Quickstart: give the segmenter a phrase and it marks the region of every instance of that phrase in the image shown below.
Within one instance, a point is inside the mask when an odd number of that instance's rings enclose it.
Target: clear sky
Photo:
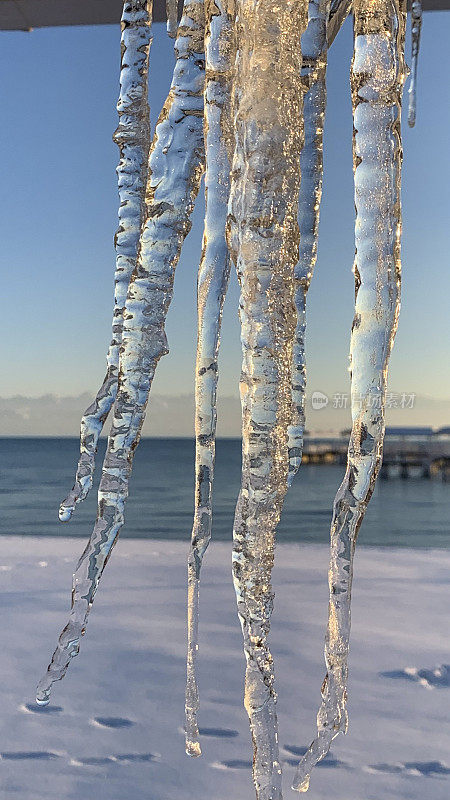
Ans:
[[[117,216],[116,165],[119,151],[110,138],[116,126],[119,65],[119,30],[117,26],[38,30],[31,33],[1,33],[2,243],[2,359],[0,396],[78,395],[95,391],[104,373],[112,310],[114,261],[113,237]],[[415,130],[409,130],[404,119],[403,238],[403,298],[400,326],[391,363],[390,385],[393,390],[450,399],[449,326],[450,165],[448,155],[450,122],[449,73],[450,12],[424,15],[418,86],[418,112]],[[310,389],[331,393],[348,391],[348,352],[353,300],[354,215],[351,146],[352,125],[349,86],[352,28],[348,20],[332,47],[329,60],[328,101],[325,147],[325,174],[318,263],[309,297],[307,354]],[[171,353],[160,362],[154,385],[154,393],[173,396],[192,392],[196,334],[195,277],[200,254],[203,202],[199,197],[192,232],[186,242],[176,277],[175,296],[166,325]],[[234,274],[224,316],[220,370],[220,394],[236,396],[240,365],[239,325],[237,319],[237,284]],[[151,55],[150,98],[153,125],[168,89],[173,63],[173,45],[161,24],[155,25]]]

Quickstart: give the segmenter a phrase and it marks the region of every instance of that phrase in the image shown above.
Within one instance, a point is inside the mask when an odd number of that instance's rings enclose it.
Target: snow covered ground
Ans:
[[[54,686],[51,706],[41,710],[34,704],[34,686],[46,666],[67,613],[72,569],[81,550],[80,540],[2,537],[0,563],[2,588],[0,789],[2,799],[32,800],[253,800],[250,738],[242,698],[244,664],[230,572],[230,547],[224,543],[213,544],[207,553],[202,586],[200,675],[203,758],[192,760],[184,755],[183,726],[185,654],[185,543],[124,540],[118,544],[102,580],[79,657],[73,661],[64,681]],[[447,800],[450,794],[450,669],[449,638],[450,552],[361,548],[356,556],[349,700],[350,726],[348,736],[336,739],[331,756],[313,772],[309,800],[407,800]],[[285,797],[299,797],[289,789],[296,758],[313,736],[320,686],[324,673],[322,652],[327,603],[327,547],[311,545],[279,545],[274,576],[276,600],[271,639],[276,663],[281,752],[284,763]]]

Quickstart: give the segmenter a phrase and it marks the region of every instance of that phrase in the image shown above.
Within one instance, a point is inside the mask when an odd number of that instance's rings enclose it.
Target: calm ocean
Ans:
[[[78,439],[0,438],[0,489],[1,501],[0,534],[89,537],[97,508],[95,487],[86,501],[79,506],[71,523],[63,524],[58,521],[58,505],[72,485],[78,452]],[[194,442],[189,439],[142,439],[136,454],[126,513],[126,523],[121,533],[123,537],[189,539],[192,521],[194,466]],[[378,482],[359,536],[359,543],[364,545],[449,548],[450,544],[450,486],[437,479],[394,479]],[[287,497],[279,533],[279,541],[327,542],[333,497],[345,471],[343,466],[303,465]],[[216,477],[214,501],[213,538],[224,540],[231,538],[234,507],[239,487],[240,440],[222,439],[217,442]],[[105,445],[103,440],[98,457],[97,480]]]

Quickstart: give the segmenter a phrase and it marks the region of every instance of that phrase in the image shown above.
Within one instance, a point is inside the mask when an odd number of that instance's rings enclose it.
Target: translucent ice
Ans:
[[[322,689],[322,703],[317,717],[318,733],[299,765],[292,787],[300,791],[307,791],[313,766],[326,755],[335,736],[348,728],[346,710],[351,591],[356,540],[381,464],[384,433],[384,409],[388,363],[397,326],[400,303],[400,186],[402,153],[400,128],[401,96],[405,77],[404,46],[405,13],[403,5],[396,0],[375,0],[369,4],[364,0],[354,0],[355,44],[351,78],[354,125],[354,165],[356,224],[355,230],[356,252],[354,267],[356,290],[355,313],[351,336],[352,425],[346,474],[335,498],[331,528],[331,554],[329,574],[329,616],[325,647],[326,674]]]
[[[165,319],[172,295],[175,270],[183,242],[190,228],[190,217],[201,179],[204,164],[203,129],[204,39],[203,2],[190,0],[186,3],[175,46],[177,57],[170,94],[158,120],[150,153],[146,199],[148,214],[142,232],[137,267],[132,276],[124,309],[118,390],[98,495],[98,515],[92,535],[79,562],[73,579],[72,608],[69,620],[62,633],[48,669],[38,686],[37,701],[43,703],[48,702],[52,684],[64,677],[71,659],[78,654],[80,642],[101,576],[122,527],[134,452],[138,444],[152,381],[159,358],[167,352],[167,341],[164,329]]]

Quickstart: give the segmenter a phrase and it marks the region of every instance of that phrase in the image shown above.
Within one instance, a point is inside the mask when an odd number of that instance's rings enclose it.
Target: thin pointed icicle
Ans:
[[[292,413],[291,371],[293,342],[296,318],[294,303],[294,266],[298,259],[298,206],[300,182],[300,155],[303,134],[302,113],[301,50],[300,38],[307,21],[307,3],[295,0],[276,5],[270,0],[237,0],[237,55],[234,97],[235,146],[229,206],[228,239],[241,287],[240,311],[243,360],[240,387],[243,419],[242,480],[234,521],[233,577],[244,640],[246,667],[244,704],[249,717],[253,743],[253,778],[258,800],[278,800],[282,797],[273,662],[268,643],[273,597],[271,574],[274,558],[275,535],[287,487],[288,467],[288,446],[287,429]]]
[[[354,268],[356,287],[355,313],[351,341],[352,400],[352,425],[346,474],[335,498],[331,528],[331,554],[329,574],[330,603],[325,648],[327,673],[322,688],[322,703],[317,717],[318,735],[300,762],[292,788],[307,791],[312,769],[327,753],[334,738],[347,729],[347,687],[351,592],[355,541],[381,465],[385,423],[384,414],[388,361],[397,327],[400,302],[400,242],[401,224],[400,189],[402,152],[400,123],[402,90],[405,76],[404,49],[405,8],[398,0],[354,0],[355,46],[351,77],[354,123],[354,164],[356,223],[355,232],[356,252]]]
[[[411,8],[412,32],[412,48],[411,71],[409,90],[408,125],[414,127],[416,120],[416,105],[417,83],[418,56],[419,54],[422,19],[422,5],[421,0],[413,0]]]
[[[91,488],[99,437],[117,394],[119,351],[122,335],[123,313],[130,277],[135,267],[141,228],[145,215],[145,192],[150,141],[150,113],[148,103],[148,70],[151,41],[152,2],[145,0],[125,0],[122,13],[120,92],[117,108],[119,115],[119,124],[113,138],[119,147],[120,159],[117,169],[119,196],[119,225],[115,238],[116,257],[115,290],[112,338],[107,357],[107,371],[103,382],[93,402],[86,410],[81,421],[80,454],[74,485],[70,492],[60,505],[59,518],[64,522],[70,520],[76,505],[86,498]]]
[[[205,183],[206,211],[202,255],[198,277],[198,330],[195,397],[196,463],[194,519],[188,563],[188,634],[185,729],[186,733],[186,752],[193,757],[201,754],[197,718],[199,704],[196,668],[198,645],[199,589],[202,560],[211,537],[212,513],[212,493],[215,455],[216,405],[220,327],[224,300],[228,284],[230,261],[225,235],[229,189],[230,111],[231,73],[234,62],[234,25],[230,0],[205,0],[206,21],[205,44],[206,67],[205,86],[205,132],[206,164]]]
[[[176,38],[178,25],[178,0],[166,0],[167,34],[172,38]]]
[[[130,282],[124,314],[124,324],[120,357],[119,386],[98,495],[98,515],[92,535],[79,562],[73,579],[72,608],[68,623],[62,632],[51,662],[37,689],[37,702],[48,704],[52,684],[64,677],[71,659],[76,656],[100,579],[124,521],[124,511],[134,452],[138,444],[151,384],[159,358],[168,352],[164,324],[172,293],[175,270],[183,242],[191,226],[190,217],[204,169],[203,118],[204,47],[204,14],[202,0],[189,0],[185,5],[175,47],[177,57],[170,94],[158,120],[149,161],[149,175],[146,200],[149,212],[142,234],[137,267]]]
[[[302,76],[305,86],[304,107],[304,144],[301,154],[301,183],[299,207],[300,257],[295,269],[295,303],[297,311],[297,321],[293,352],[292,391],[294,414],[292,423],[289,427],[289,471],[288,482],[290,486],[301,464],[305,421],[305,399],[306,377],[305,348],[306,313],[306,298],[317,257],[318,232],[323,173],[323,132],[326,104],[327,27],[330,9],[330,0],[310,0],[308,7],[308,25],[301,41],[303,65]]]

